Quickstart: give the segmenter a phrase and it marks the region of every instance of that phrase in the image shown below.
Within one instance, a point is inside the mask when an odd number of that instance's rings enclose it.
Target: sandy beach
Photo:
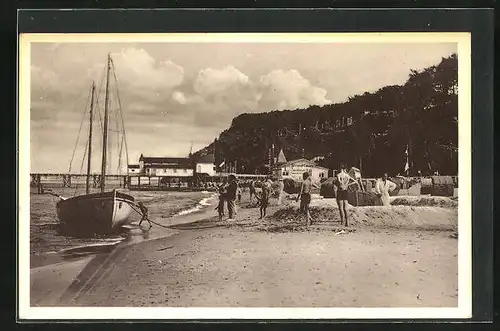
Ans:
[[[78,274],[70,279],[74,284],[56,300],[33,300],[44,293],[42,273],[38,272],[35,283],[33,269],[31,289],[32,305],[52,306],[153,307],[366,307],[457,307],[458,267],[456,231],[457,215],[456,204],[449,198],[434,198],[422,205],[422,198],[408,198],[391,207],[350,207],[349,212],[352,225],[347,229],[340,226],[334,199],[313,199],[312,214],[316,221],[311,227],[305,227],[297,211],[299,205],[289,200],[280,208],[272,206],[264,220],[258,220],[258,209],[253,207],[245,200],[241,203],[236,220],[219,222],[212,207],[191,215],[179,217],[169,230],[155,226],[150,232],[150,237],[136,242],[121,244],[111,253],[99,255]],[[56,266],[53,272],[62,272],[62,266]]]

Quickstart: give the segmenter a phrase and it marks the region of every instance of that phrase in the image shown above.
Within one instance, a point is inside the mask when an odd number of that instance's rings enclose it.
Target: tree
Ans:
[[[411,174],[419,170],[430,172],[435,168],[442,174],[456,174],[458,167],[457,159],[458,137],[458,98],[457,94],[458,68],[457,56],[454,54],[435,65],[419,71],[411,70],[407,82],[402,85],[386,86],[373,93],[365,93],[349,97],[347,102],[320,106],[312,106],[305,109],[274,111],[263,113],[242,114],[233,119],[230,128],[221,133],[217,140],[194,155],[206,153],[214,145],[217,163],[225,160],[236,163],[248,173],[265,170],[264,165],[268,164],[268,150],[275,144],[275,155],[282,148],[289,161],[303,156],[309,158],[320,155],[326,156],[322,163],[331,168],[336,168],[341,161],[362,168],[364,176],[378,176],[385,172],[393,174],[401,173],[404,169],[406,158],[405,152],[408,147]],[[354,122],[346,125],[346,118]]]

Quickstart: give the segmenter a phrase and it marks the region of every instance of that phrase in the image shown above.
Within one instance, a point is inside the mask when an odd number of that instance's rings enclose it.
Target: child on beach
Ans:
[[[152,227],[152,225],[149,219],[148,218],[148,210],[145,206],[141,200],[139,203],[138,201],[138,206],[141,212],[142,216],[142,217],[138,225],[140,226],[143,221],[146,220],[148,221],[150,227]]]
[[[282,178],[279,179],[278,188],[278,201],[277,203],[279,207],[282,203],[284,188],[284,183]]]
[[[256,195],[255,184],[253,180],[251,181],[250,182],[249,189],[250,201],[253,202],[253,196],[255,196]]]
[[[219,197],[219,201],[218,206],[214,209],[217,210],[218,210],[219,220],[221,222],[224,215],[225,199],[225,186],[224,184],[220,184],[218,188]]]
[[[261,219],[266,216],[266,210],[269,203],[270,187],[271,186],[266,183],[262,186],[262,190],[260,194],[260,195],[255,194],[257,200],[260,207],[260,219]]]
[[[241,202],[242,192],[240,187],[238,187],[237,191],[238,203],[239,203]]]

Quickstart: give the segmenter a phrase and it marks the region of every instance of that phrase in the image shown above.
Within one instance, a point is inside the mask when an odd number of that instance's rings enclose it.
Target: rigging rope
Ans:
[[[103,85],[106,69],[104,68],[102,72],[101,78],[100,80],[99,87],[96,99],[96,107],[94,108],[98,109],[99,121],[101,128],[101,133],[103,130],[103,123],[101,114],[101,110],[97,108],[99,107],[99,98],[101,94],[101,90],[103,89]]]
[[[88,148],[89,138],[87,138],[86,146],[84,152],[80,169],[80,174],[82,173],[84,165],[84,162],[87,154]],[[73,195],[76,195],[79,185],[78,181],[75,186],[75,190]]]
[[[120,174],[121,174],[120,168],[121,166],[121,158],[122,156],[120,152],[120,132],[119,128],[118,119],[116,115],[114,118],[115,119],[116,135],[116,141],[117,149],[119,152],[118,156],[117,173]],[[117,114],[117,111],[116,112]]]
[[[83,125],[84,119],[86,115],[87,111],[87,108],[91,94],[91,89],[89,92],[84,110],[84,114],[83,114],[82,118],[78,132],[77,139],[75,146],[73,150],[72,156],[70,162],[69,169],[68,173],[71,173],[72,164],[78,144],[82,127]]]
[[[119,94],[118,81],[116,76],[115,67],[113,59],[111,59],[111,63],[113,70],[113,74],[115,82],[116,87],[116,91],[118,100],[120,115],[122,123],[123,135],[123,141],[125,145],[125,149],[127,162],[127,174],[128,172],[129,158],[127,141],[126,138],[126,134],[122,109],[121,99]],[[121,150],[120,148],[120,152],[121,154]]]
[[[101,96],[101,91],[103,88],[103,83],[105,75],[105,67],[102,72],[100,81],[98,86],[96,98],[95,109],[98,113],[99,117],[98,117],[101,130],[101,133],[99,141],[99,147],[102,152],[102,137],[103,127],[103,123],[100,106],[99,102],[100,94]]]

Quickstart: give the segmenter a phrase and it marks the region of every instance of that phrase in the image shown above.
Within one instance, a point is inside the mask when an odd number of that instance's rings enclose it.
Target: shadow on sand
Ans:
[[[196,221],[191,223],[181,224],[169,226],[170,229],[181,230],[194,230],[203,229],[214,228],[229,227],[229,225],[227,221],[219,221],[217,215],[216,217],[212,217],[207,219]]]

